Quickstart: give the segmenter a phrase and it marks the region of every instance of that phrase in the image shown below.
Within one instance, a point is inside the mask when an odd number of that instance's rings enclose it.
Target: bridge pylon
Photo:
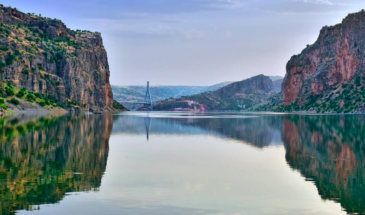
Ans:
[[[147,89],[144,101],[145,104],[143,105],[146,107],[150,106],[150,107],[152,111],[153,104],[150,91],[149,80],[147,83]]]
[[[153,109],[153,105],[152,98],[150,90],[149,81],[147,83],[147,88],[145,97],[144,102],[136,101],[138,102],[132,101],[121,101],[118,103],[129,105],[139,104],[144,106],[134,109],[137,110],[148,109],[152,110]]]

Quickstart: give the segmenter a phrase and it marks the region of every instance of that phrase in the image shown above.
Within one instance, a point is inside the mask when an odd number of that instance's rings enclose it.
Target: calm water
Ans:
[[[170,214],[254,215],[259,214],[365,214],[365,116],[340,116],[225,113],[206,113],[202,114],[158,112],[152,113],[131,112],[112,115],[20,116],[14,116],[1,119],[0,154],[0,211],[4,214],[89,214]]]

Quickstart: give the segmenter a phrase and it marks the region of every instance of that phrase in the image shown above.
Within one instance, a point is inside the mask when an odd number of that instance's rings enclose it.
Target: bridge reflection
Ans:
[[[142,116],[124,115],[115,115],[114,117],[113,134],[122,133],[132,135],[138,135],[145,134],[149,141],[151,134],[156,135],[183,135],[212,135],[217,137],[226,139],[227,138],[260,148],[264,148],[271,145],[278,145],[282,144],[280,128],[283,120],[282,116],[274,117],[269,116],[256,118],[166,118],[146,115]]]
[[[146,130],[147,140],[149,140],[149,134],[152,121],[152,118],[148,117],[145,117],[144,120],[145,128]]]

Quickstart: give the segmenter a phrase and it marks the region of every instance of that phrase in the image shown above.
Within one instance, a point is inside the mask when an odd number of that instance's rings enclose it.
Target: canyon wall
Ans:
[[[353,87],[347,89],[348,84],[353,84],[352,82],[357,77],[361,78],[364,76],[365,36],[365,11],[349,15],[343,20],[341,24],[329,27],[323,27],[317,40],[313,45],[309,45],[303,50],[301,54],[293,56],[287,64],[287,73],[283,84],[284,94],[284,105],[287,106],[296,103],[300,108],[320,97],[327,100],[321,100],[325,103],[336,98],[341,94],[345,97],[354,90],[360,90],[361,84],[360,82]],[[340,98],[330,107],[323,107],[322,111],[337,109],[345,109],[344,104],[347,103],[351,106],[353,103],[352,109],[356,109],[360,105],[350,99]],[[350,89],[350,93],[344,90]]]
[[[47,18],[32,14],[26,14],[9,7],[0,6],[0,80],[4,82],[10,82],[18,88],[26,88],[27,91],[34,93],[39,93],[43,96],[48,96],[61,103],[76,103],[81,106],[89,105],[92,108],[97,108],[106,109],[113,106],[113,95],[109,80],[110,75],[107,54],[103,44],[101,33],[77,30],[71,30],[63,23],[59,20]]]

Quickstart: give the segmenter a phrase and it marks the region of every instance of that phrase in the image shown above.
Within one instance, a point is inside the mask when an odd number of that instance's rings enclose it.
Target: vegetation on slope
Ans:
[[[9,107],[14,108],[22,109],[23,102],[27,103],[26,105],[36,108],[40,106],[47,109],[52,109],[57,107],[64,108],[76,108],[80,106],[75,101],[67,103],[67,106],[61,103],[56,101],[50,96],[46,97],[38,93],[27,92],[25,88],[20,89],[15,87],[10,81],[6,83],[2,82],[0,84],[0,105],[3,109],[7,110]]]
[[[284,97],[283,93],[277,94],[258,106],[253,109],[259,111],[271,111],[284,112],[301,111],[321,113],[348,113],[365,112],[365,76],[356,75],[348,84],[341,84],[338,88],[330,89],[326,93],[319,95],[312,95],[307,99],[300,103],[298,99],[290,105],[284,107]]]
[[[74,105],[84,106],[88,105],[103,109],[112,107],[112,94],[109,82],[109,68],[107,60],[106,52],[102,44],[102,39],[100,33],[94,32],[68,29],[64,23],[57,19],[53,19],[30,13],[26,14],[21,12],[14,8],[6,7],[0,4],[0,12],[3,22],[0,23],[0,80],[11,83],[18,88],[24,88],[28,91],[41,94],[43,97],[51,99],[57,103],[61,103],[66,107]]]

